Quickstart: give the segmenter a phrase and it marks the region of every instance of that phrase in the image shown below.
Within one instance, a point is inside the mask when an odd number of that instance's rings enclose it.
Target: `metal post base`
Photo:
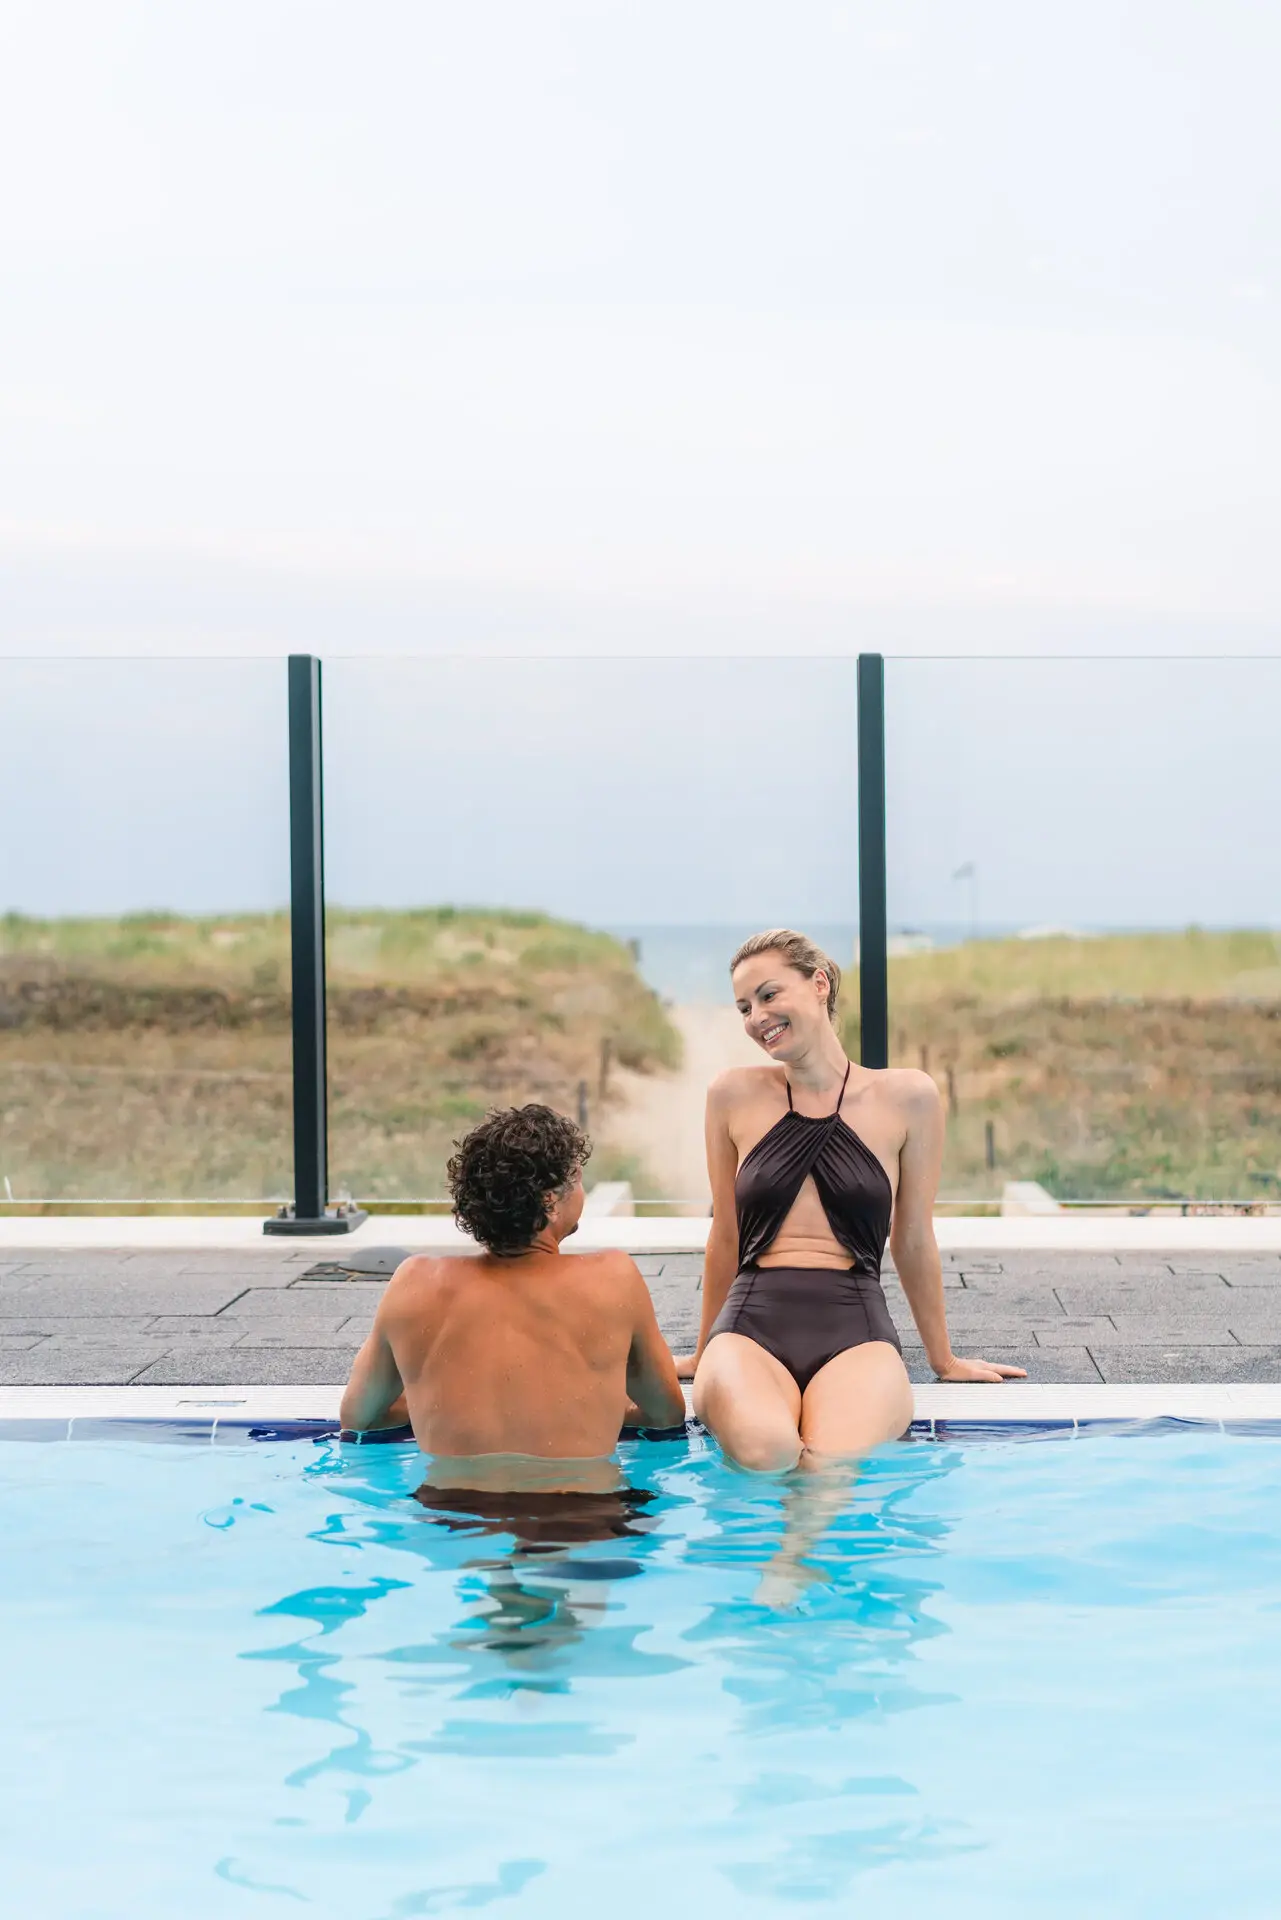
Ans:
[[[367,1211],[358,1207],[340,1205],[336,1211],[316,1218],[299,1218],[291,1208],[282,1208],[278,1214],[265,1220],[263,1224],[263,1232],[268,1235],[301,1236],[324,1236],[345,1234],[353,1231],[368,1219]]]

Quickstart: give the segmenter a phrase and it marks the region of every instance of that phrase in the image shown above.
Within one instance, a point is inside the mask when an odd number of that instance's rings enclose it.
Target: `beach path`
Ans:
[[[670,1018],[680,1031],[685,1052],[679,1071],[644,1074],[618,1070],[614,1078],[606,1135],[614,1147],[636,1155],[658,1185],[659,1198],[690,1204],[690,1210],[705,1214],[710,1199],[704,1147],[704,1110],[707,1085],[718,1073],[731,1066],[763,1064],[764,1054],[745,1036],[740,1015],[731,1007],[691,1005],[670,1008]]]

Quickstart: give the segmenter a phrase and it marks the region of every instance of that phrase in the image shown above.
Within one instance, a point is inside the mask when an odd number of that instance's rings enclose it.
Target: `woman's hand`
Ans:
[[[676,1370],[678,1378],[682,1380],[692,1380],[696,1371],[699,1357],[696,1353],[674,1356]]]
[[[1027,1378],[1026,1370],[1018,1367],[986,1362],[980,1359],[961,1358],[953,1355],[944,1367],[935,1369],[938,1380],[947,1383],[980,1382],[997,1383],[1009,1379]]]

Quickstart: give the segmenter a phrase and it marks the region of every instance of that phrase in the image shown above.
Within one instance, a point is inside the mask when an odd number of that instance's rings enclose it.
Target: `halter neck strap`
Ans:
[[[836,1108],[830,1117],[835,1118],[840,1112],[852,1067],[852,1062],[847,1061],[847,1066]],[[794,1112],[791,1086],[785,1075],[788,1107],[789,1112]]]

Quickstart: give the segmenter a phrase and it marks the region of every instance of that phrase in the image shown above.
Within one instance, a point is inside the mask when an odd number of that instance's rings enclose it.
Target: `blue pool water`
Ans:
[[[189,1445],[120,1439],[0,1446],[4,1555],[0,1615],[4,1772],[0,1819],[5,1911],[46,1920],[180,1920],[298,1913],[375,1920],[495,1908],[495,1917],[840,1914],[1220,1919],[1281,1913],[1281,1439],[1189,1432],[887,1448],[849,1486],[792,1492],[730,1474],[707,1442],[635,1442],[623,1450],[630,1483],[654,1498],[567,1523],[525,1519],[527,1544],[410,1501],[421,1467],[413,1450],[300,1443]]]

